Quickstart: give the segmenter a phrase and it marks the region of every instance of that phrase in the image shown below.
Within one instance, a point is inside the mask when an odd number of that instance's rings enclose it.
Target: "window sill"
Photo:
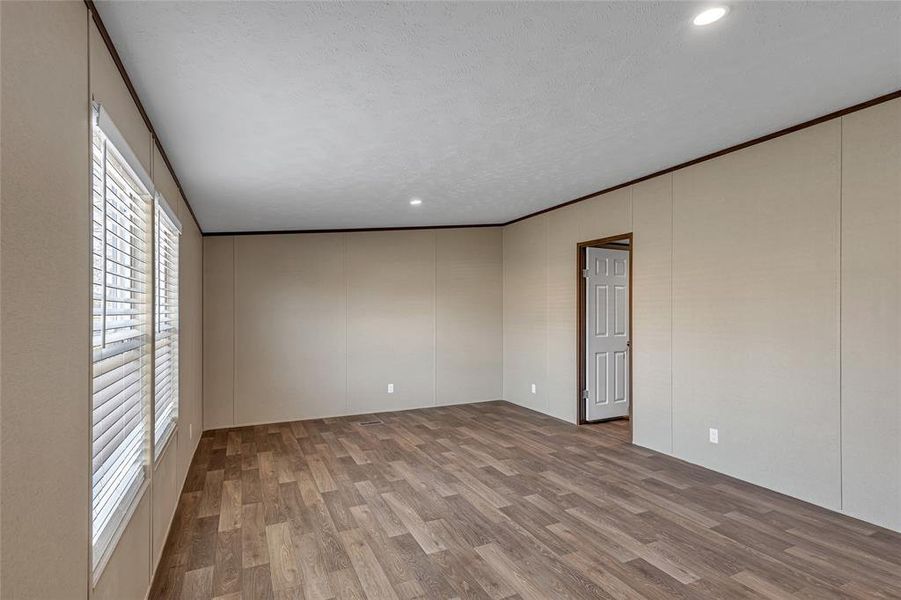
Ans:
[[[116,550],[125,530],[131,522],[133,516],[150,486],[150,478],[145,476],[145,480],[139,488],[128,508],[124,513],[104,553],[98,561],[92,572],[92,580],[91,589],[93,590],[99,582],[105,569]],[[91,548],[93,554],[94,548]]]

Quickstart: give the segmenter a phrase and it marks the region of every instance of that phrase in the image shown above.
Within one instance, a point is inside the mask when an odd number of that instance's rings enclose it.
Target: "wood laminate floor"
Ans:
[[[189,473],[151,593],[151,598],[220,599],[412,599],[712,598],[901,598],[901,535],[890,532],[629,444],[626,421],[576,427],[506,403],[487,403],[231,429],[205,433]]]

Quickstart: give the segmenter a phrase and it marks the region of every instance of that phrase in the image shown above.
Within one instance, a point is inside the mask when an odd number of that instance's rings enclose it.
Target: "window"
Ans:
[[[154,423],[154,458],[158,457],[174,430],[177,422],[178,408],[178,341],[179,327],[178,302],[179,224],[164,199],[158,195],[155,216],[155,290]]]
[[[115,539],[130,515],[147,479],[147,445],[149,426],[151,316],[150,274],[152,184],[102,108],[97,107],[93,126],[92,179],[92,497],[91,512],[94,573],[108,556]]]

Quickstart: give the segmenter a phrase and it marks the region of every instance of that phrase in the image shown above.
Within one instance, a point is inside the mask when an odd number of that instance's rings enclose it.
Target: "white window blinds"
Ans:
[[[94,568],[104,561],[146,478],[150,385],[150,316],[151,185],[148,178],[102,110],[97,110],[93,131],[92,174],[92,312],[92,536]]]
[[[180,228],[176,219],[162,197],[158,195],[155,216],[155,294],[154,417],[154,458],[158,456],[175,428],[178,412],[179,356],[178,352],[179,326],[178,304],[179,298],[178,277]]]

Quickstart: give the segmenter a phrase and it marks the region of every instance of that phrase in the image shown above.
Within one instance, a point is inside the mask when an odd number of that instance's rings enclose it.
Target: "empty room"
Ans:
[[[350,2],[150,0],[0,0],[0,594],[2,600],[440,600],[901,599],[901,2],[526,2]]]

